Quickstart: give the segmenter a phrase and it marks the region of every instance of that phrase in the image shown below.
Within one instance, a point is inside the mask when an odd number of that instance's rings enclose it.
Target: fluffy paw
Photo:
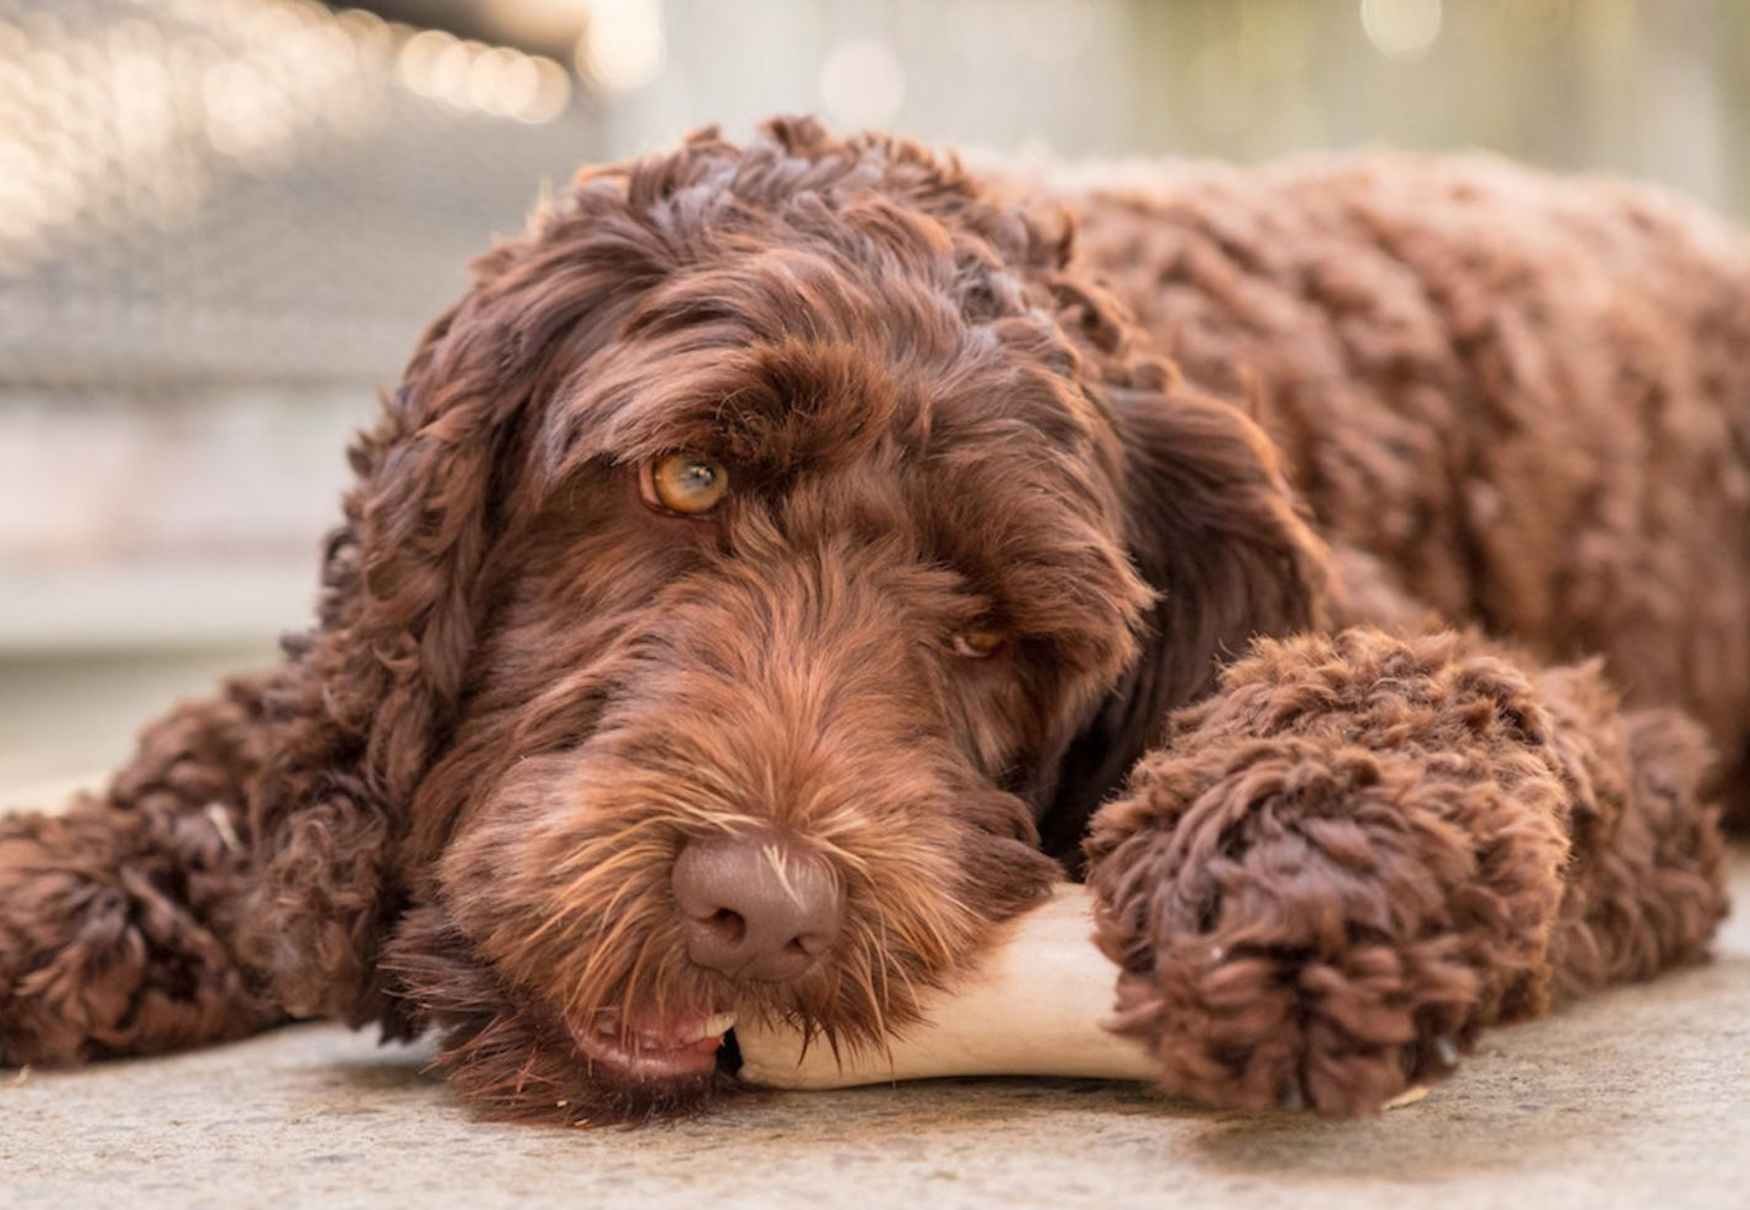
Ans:
[[[1561,898],[1565,788],[1538,750],[1538,711],[1513,685],[1398,643],[1395,662],[1363,661],[1326,643],[1297,656],[1241,665],[1212,705],[1184,715],[1169,748],[1139,765],[1127,796],[1102,811],[1089,842],[1101,948],[1121,966],[1118,1029],[1149,1044],[1168,1089],[1215,1103],[1254,1108],[1307,1108],[1334,1116],[1372,1112],[1409,1087],[1448,1075],[1483,1024],[1541,1012],[1549,997],[1548,941]]]

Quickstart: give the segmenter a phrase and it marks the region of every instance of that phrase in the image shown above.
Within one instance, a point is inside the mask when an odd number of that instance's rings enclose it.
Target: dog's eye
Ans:
[[[951,650],[958,656],[973,659],[987,659],[997,654],[1005,647],[1006,639],[1001,632],[992,629],[972,628],[954,634],[951,641]]]
[[[707,513],[717,506],[727,494],[729,483],[728,470],[719,462],[706,456],[689,453],[678,453],[665,456],[649,464],[643,482],[645,502],[653,507],[679,514],[696,516]]]

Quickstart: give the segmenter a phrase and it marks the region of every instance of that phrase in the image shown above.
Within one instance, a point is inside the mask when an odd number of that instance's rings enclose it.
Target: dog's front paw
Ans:
[[[1214,1103],[1258,1109],[1276,1106],[1342,1116],[1372,1112],[1411,1086],[1448,1075],[1483,1023],[1539,1011],[1547,997],[1546,941],[1559,898],[1548,836],[1494,782],[1432,776],[1425,762],[1324,740],[1275,738],[1152,758],[1139,768],[1128,796],[1103,812],[1091,844],[1101,946],[1121,967],[1118,1029],[1149,1044],[1167,1089]],[[1478,842],[1490,820],[1516,820],[1520,830]]]

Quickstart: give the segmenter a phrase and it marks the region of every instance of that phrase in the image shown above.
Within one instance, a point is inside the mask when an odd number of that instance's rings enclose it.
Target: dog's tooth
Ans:
[[[734,1013],[716,1013],[704,1020],[695,1030],[691,1031],[686,1041],[694,1042],[713,1037],[720,1037],[735,1025],[736,1017]]]

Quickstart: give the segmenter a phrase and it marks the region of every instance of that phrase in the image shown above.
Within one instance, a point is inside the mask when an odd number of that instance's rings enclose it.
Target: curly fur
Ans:
[[[1689,724],[1663,713],[1620,716],[1594,665],[1533,676],[1486,642],[1449,633],[1409,639],[1358,626],[1333,635],[1264,643],[1225,672],[1217,694],[1175,716],[1163,748],[1139,762],[1126,792],[1097,816],[1088,841],[1102,948],[1120,967],[1120,1029],[1151,1044],[1169,1087],[1249,1107],[1314,1105],[1334,1114],[1371,1109],[1415,1082],[1445,1076],[1482,1026],[1543,1014],[1554,999],[1698,959],[1724,908],[1720,845],[1712,812],[1695,801],[1703,750]]]
[[[251,836],[241,806],[262,759],[260,702],[256,683],[239,678],[217,700],[185,706],[145,731],[136,758],[102,797],[83,795],[61,815],[0,814],[0,1055],[7,1063],[55,1063],[124,1054],[157,1053],[248,1034],[285,1018],[258,975],[239,964],[235,946],[242,900],[249,883]]]
[[[1557,182],[1496,163],[1366,159],[1255,171],[1159,166],[1123,176],[978,174],[902,141],[777,120],[744,147],[703,131],[675,152],[587,172],[520,237],[479,260],[472,289],[432,326],[351,461],[358,477],[325,553],[321,615],[274,671],[168,715],[104,798],[0,823],[0,1059],[59,1063],[231,1037],[291,1015],[329,1015],[400,1038],[435,1028],[453,1081],[485,1112],[577,1123],[691,1112],[733,1089],[721,1074],[641,1082],[590,1062],[578,1040],[592,1021],[710,1008],[791,1021],[829,1047],[878,1046],[1084,853],[1128,1033],[1151,1048],[1167,1086],[1216,1102],[1356,1113],[1450,1067],[1483,1026],[1701,956],[1722,906],[1714,794],[1744,800],[1750,767],[1706,775],[1710,742],[1733,759],[1750,748],[1750,253],[1741,237],[1662,198],[1600,182]],[[685,960],[668,873],[689,838],[777,829],[808,848],[846,891],[845,926],[828,959],[791,986],[737,984]],[[640,501],[640,468],[673,450],[706,450],[733,469],[730,503],[706,522],[655,514]],[[969,626],[1002,633],[1001,655],[969,662],[950,640]]]
[[[1750,245],[1741,234],[1673,197],[1620,181],[1562,179],[1482,156],[1425,160],[1378,154],[1250,170],[1188,165],[1125,174],[1081,173],[1082,255],[1126,301],[1160,353],[1209,390],[1244,403],[1291,465],[1294,483],[1327,540],[1372,562],[1357,589],[1373,596],[1338,619],[1422,624],[1419,613],[1509,637],[1539,659],[1564,663],[1599,655],[1632,704],[1677,705],[1707,729],[1725,760],[1713,788],[1750,824],[1750,628],[1743,623],[1750,585],[1750,333]],[[1378,601],[1379,584],[1415,599],[1413,611]]]

